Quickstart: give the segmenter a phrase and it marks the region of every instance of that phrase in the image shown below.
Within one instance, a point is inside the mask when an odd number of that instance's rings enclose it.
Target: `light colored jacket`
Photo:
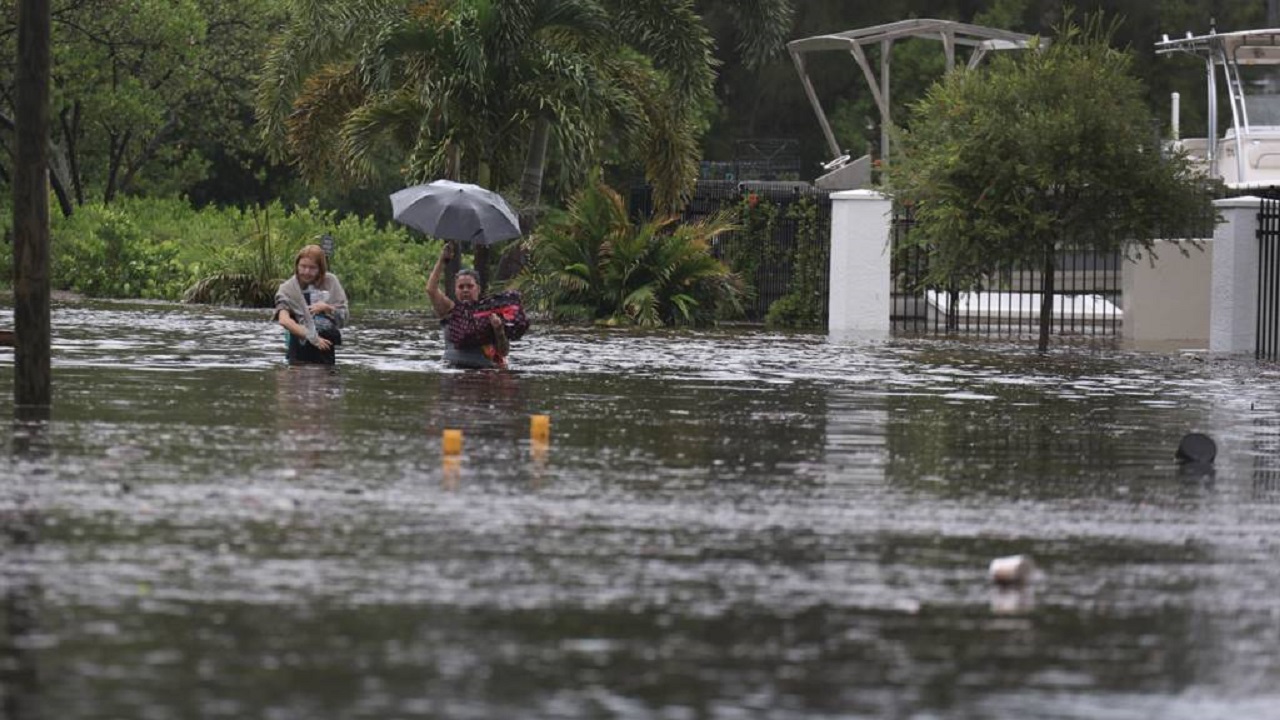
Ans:
[[[294,275],[280,285],[275,296],[275,304],[277,309],[284,307],[306,328],[307,341],[313,343],[317,336],[314,319],[309,311],[302,288]],[[337,276],[330,272],[325,274],[324,280],[312,287],[328,292],[327,302],[335,308],[333,321],[340,328],[345,325],[349,315],[348,300],[344,290]]]

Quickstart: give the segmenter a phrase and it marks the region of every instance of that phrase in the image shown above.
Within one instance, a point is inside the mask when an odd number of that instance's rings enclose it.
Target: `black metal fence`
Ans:
[[[795,181],[800,177],[799,142],[793,138],[743,138],[733,142],[733,160],[712,161],[704,160],[700,163],[699,178],[704,181],[712,180],[738,182],[747,181]]]
[[[891,314],[895,331],[902,334],[1025,337],[1038,335],[1045,278],[1044,268],[1010,264],[994,264],[982,276],[970,282],[927,283],[928,255],[926,249],[906,242],[914,221],[907,212],[899,212],[894,217],[891,263],[893,302]],[[1060,335],[1116,336],[1120,330],[1121,254],[1069,249],[1055,254],[1052,290],[1051,332]]]
[[[1273,197],[1263,197],[1259,205],[1257,235],[1259,250],[1258,273],[1258,295],[1255,357],[1259,359],[1274,361],[1280,358],[1280,199]]]

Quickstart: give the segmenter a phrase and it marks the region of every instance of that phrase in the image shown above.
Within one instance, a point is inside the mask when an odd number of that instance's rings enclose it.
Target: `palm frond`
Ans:
[[[353,66],[335,64],[324,67],[309,77],[294,102],[294,109],[285,122],[289,155],[305,178],[316,179],[340,173],[346,165],[340,157],[338,132],[347,114],[361,105],[364,99],[364,93]]]
[[[223,273],[205,277],[194,284],[185,291],[181,302],[191,304],[203,304],[266,308],[272,307],[278,282],[273,280],[265,280],[252,274],[242,273]]]
[[[794,15],[793,0],[731,0],[722,4],[728,11],[738,34],[737,48],[747,68],[753,70],[758,69],[780,52],[791,32]]]

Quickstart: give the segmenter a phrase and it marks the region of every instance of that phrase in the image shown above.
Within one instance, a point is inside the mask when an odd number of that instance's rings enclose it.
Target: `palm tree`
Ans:
[[[609,158],[642,163],[660,204],[672,208],[687,195],[696,176],[696,129],[700,105],[709,97],[713,76],[709,37],[693,11],[692,0],[656,0],[634,9],[616,0],[293,0],[293,19],[271,49],[259,87],[258,108],[265,139],[278,157],[294,160],[307,178],[337,177],[352,182],[374,178],[394,167],[409,182],[444,176],[504,188],[520,179],[522,200],[528,206],[538,202],[550,155],[555,157],[562,187],[570,189],[585,182],[589,170]]]
[[[794,0],[699,0],[697,7],[700,15],[707,18],[713,13],[723,12],[728,20],[724,24],[733,28],[736,41],[736,49],[744,65],[750,70],[757,70],[781,51],[791,31],[794,12]]]
[[[590,320],[607,324],[650,326],[678,324],[709,324],[719,316],[741,313],[742,280],[711,254],[711,242],[734,227],[725,213],[694,223],[676,225],[674,217],[662,217],[633,225],[620,195],[596,179],[581,190],[564,213],[553,214],[525,243],[531,260],[510,285],[524,292],[530,305],[561,319]]]

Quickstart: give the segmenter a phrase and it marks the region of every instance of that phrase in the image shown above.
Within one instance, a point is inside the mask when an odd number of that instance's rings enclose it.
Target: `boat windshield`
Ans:
[[[1255,127],[1260,126],[1280,127],[1280,69],[1273,65],[1266,66],[1240,66],[1239,70],[1244,91],[1244,104],[1249,126]]]

